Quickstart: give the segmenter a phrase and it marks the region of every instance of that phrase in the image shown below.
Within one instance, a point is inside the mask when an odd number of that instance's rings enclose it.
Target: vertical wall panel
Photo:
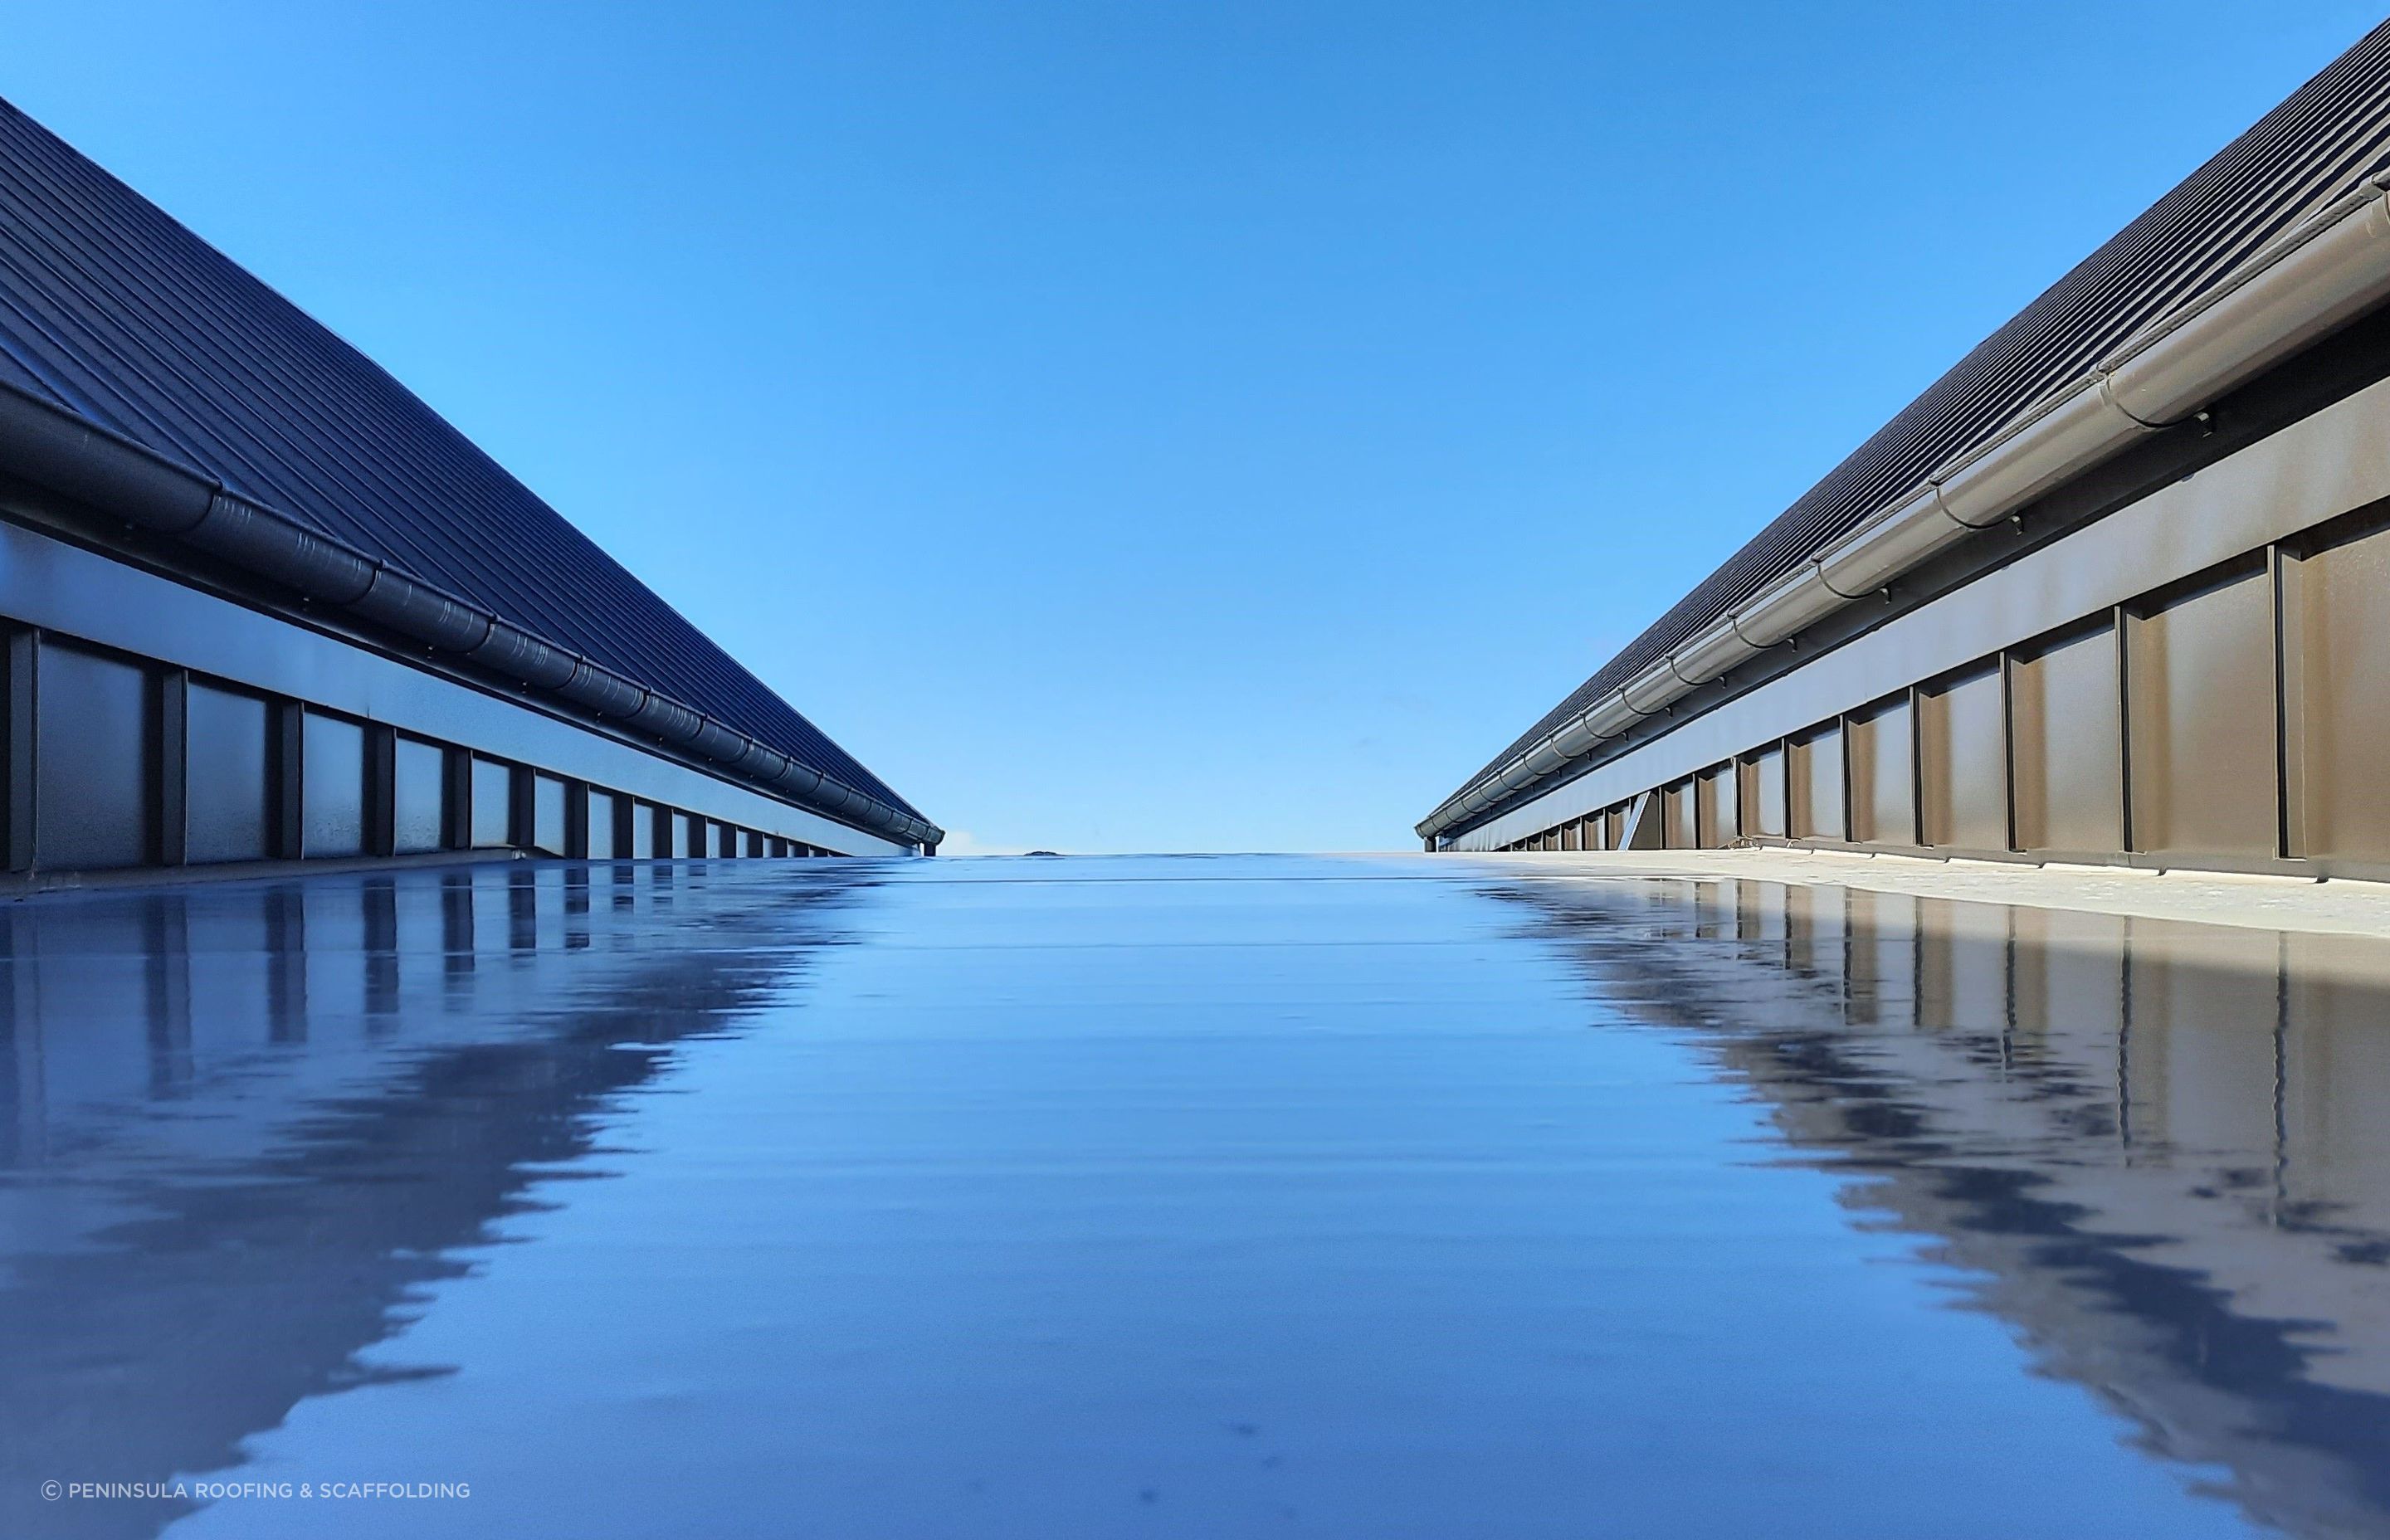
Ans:
[[[2013,753],[2018,845],[2023,850],[2108,853],[2123,850],[2122,720],[2114,629],[2105,627],[2021,658],[2011,669]]]
[[[2390,863],[2390,530],[2379,530],[2317,553],[2291,569],[2298,586],[2298,633],[2290,639],[2300,648],[2305,854],[2345,860]]]
[[[2270,578],[2259,571],[2184,597],[2131,622],[2128,638],[2130,689],[2128,707],[2136,844],[2151,852],[2265,857],[2275,853],[2277,782]]]
[[[1745,767],[1742,808],[1744,832],[1758,835],[1782,837],[1788,833],[1787,806],[1787,764],[1784,748],[1779,745],[1763,750],[1750,760]]]
[[[629,849],[624,853],[634,859],[649,859],[656,854],[655,835],[659,821],[656,810],[649,804],[639,802],[634,804]]]
[[[555,776],[533,774],[532,789],[532,847],[546,854],[561,855],[567,853],[567,787],[564,781]]]
[[[186,712],[186,859],[197,863],[263,859],[271,853],[270,711],[264,699],[193,681],[188,687]]]
[[[42,866],[57,870],[98,869],[140,865],[151,859],[154,833],[148,783],[157,755],[146,671],[131,662],[59,645],[45,638],[39,646],[36,690],[36,859]]]
[[[1868,716],[1853,718],[1848,730],[1848,780],[1853,841],[1892,846],[1916,843],[1911,711],[1906,699],[1880,707]]]
[[[1737,766],[1731,763],[1704,769],[1696,778],[1696,835],[1700,848],[1714,849],[1728,845],[1738,835]]]
[[[1791,807],[1791,833],[1796,838],[1842,841],[1847,838],[1844,801],[1843,734],[1839,725],[1819,729],[1789,746],[1787,764],[1787,790]]]
[[[615,837],[620,799],[613,793],[592,788],[586,796],[586,854],[593,860],[611,859],[619,853],[615,848]]]
[[[1693,783],[1688,780],[1664,789],[1663,792],[1663,845],[1668,849],[1696,849],[1698,844],[1695,815]]]
[[[1604,849],[1618,850],[1624,848],[1626,836],[1625,822],[1627,808],[1623,804],[1609,809],[1604,815]]]
[[[503,848],[512,843],[512,767],[505,763],[476,756],[471,763],[471,844],[477,848]]]
[[[687,858],[701,854],[700,829],[701,826],[691,815],[684,812],[674,812],[671,815],[670,853],[674,857]]]
[[[394,850],[401,853],[419,853],[442,850],[445,827],[446,751],[439,745],[401,736],[394,744],[392,801]]]
[[[365,731],[361,724],[313,712],[306,712],[302,723],[302,852],[307,857],[351,856],[365,854]]]
[[[2000,674],[1996,664],[1923,694],[1919,701],[1920,801],[1925,844],[1972,850],[2005,850],[2009,845],[2006,733]]]

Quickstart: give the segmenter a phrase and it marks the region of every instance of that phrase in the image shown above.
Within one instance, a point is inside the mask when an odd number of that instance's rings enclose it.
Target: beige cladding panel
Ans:
[[[2017,842],[2022,850],[2107,853],[2123,848],[2123,794],[2119,687],[2114,630],[2107,626],[2018,661],[2011,673]]]
[[[1696,835],[1700,848],[1722,848],[1731,843],[1738,834],[1737,768],[1730,764],[1708,768],[1696,778]]]
[[[2136,845],[2148,852],[2268,858],[2276,852],[2276,785],[2271,583],[2262,571],[2205,588],[2128,622],[2129,719]]]
[[[1821,730],[1802,740],[1794,740],[1788,751],[1787,777],[1792,837],[1840,840],[1847,838],[1845,824],[1843,733],[1838,725]]]
[[[1786,811],[1787,783],[1786,751],[1780,744],[1760,751],[1743,768],[1741,802],[1745,833],[1783,838],[1788,832]]]
[[[2003,850],[2009,846],[2006,775],[2006,729],[1999,672],[1993,667],[1921,697],[1919,708],[1920,800],[1925,844],[1972,850]]]
[[[1626,808],[1622,804],[1607,810],[1603,815],[1604,831],[1603,847],[1606,851],[1623,849],[1625,835]]]
[[[2301,757],[2306,854],[2372,862],[2390,861],[2390,530],[2378,530],[2328,548],[2290,569],[2297,577],[2299,625],[2285,642],[2299,646],[2305,734]]]
[[[1852,719],[1848,730],[1849,802],[1854,841],[1905,846],[1916,844],[1914,796],[1912,712],[1904,699],[1878,709],[1869,716]]]
[[[1695,799],[1693,782],[1686,781],[1664,789],[1663,794],[1663,848],[1675,849],[1697,849],[1698,842],[1695,823]]]

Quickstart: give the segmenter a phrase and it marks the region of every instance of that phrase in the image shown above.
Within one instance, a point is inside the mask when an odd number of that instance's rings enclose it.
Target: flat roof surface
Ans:
[[[45,896],[0,907],[0,1531],[14,1535],[947,1534],[951,1535],[1935,1535],[2390,1534],[2390,1315],[2378,1283],[2390,1243],[2390,941],[1791,880],[1754,863],[1640,872],[1583,860],[1261,856],[816,862],[539,862]]]

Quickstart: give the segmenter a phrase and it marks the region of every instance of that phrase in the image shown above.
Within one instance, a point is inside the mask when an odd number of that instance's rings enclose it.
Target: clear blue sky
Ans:
[[[1784,6],[1112,5],[357,5],[0,2],[0,90],[376,357],[972,849],[1400,849],[1418,817],[1989,330],[2372,24],[2362,5],[2221,3]]]

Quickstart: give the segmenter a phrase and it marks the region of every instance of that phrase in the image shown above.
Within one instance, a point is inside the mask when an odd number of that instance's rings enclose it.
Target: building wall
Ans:
[[[374,859],[480,851],[601,857],[673,854],[731,857],[906,853],[906,849],[588,728],[22,528],[0,523],[0,837],[10,878],[276,860]]]
[[[1674,848],[1778,840],[1886,850],[2221,868],[2390,876],[2390,396],[2387,381],[2370,388],[1632,749],[1459,838],[1448,849],[1536,849],[1544,831],[1657,792],[1656,842]]]

